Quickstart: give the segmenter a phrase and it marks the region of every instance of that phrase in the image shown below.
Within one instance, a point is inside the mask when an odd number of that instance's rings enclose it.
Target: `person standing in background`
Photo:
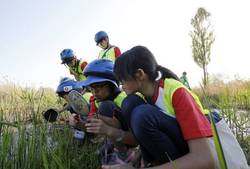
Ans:
[[[120,56],[121,52],[119,48],[120,47],[115,46],[110,44],[108,34],[104,31],[100,31],[95,34],[95,39],[96,45],[100,47],[102,50],[99,52],[98,59],[108,59],[113,61],[113,63],[116,59],[116,58]]]
[[[187,77],[187,73],[185,72],[183,72],[181,78],[180,76],[180,81],[190,90],[191,90]]]

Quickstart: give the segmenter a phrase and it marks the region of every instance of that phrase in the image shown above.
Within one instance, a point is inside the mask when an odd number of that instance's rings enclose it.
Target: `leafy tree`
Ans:
[[[196,15],[191,20],[191,25],[192,25],[194,29],[190,32],[190,35],[192,39],[192,53],[193,58],[197,65],[203,69],[203,83],[204,87],[206,87],[208,83],[208,74],[207,67],[210,61],[211,47],[215,39],[213,32],[210,27],[210,13],[208,12],[203,8],[198,8]]]

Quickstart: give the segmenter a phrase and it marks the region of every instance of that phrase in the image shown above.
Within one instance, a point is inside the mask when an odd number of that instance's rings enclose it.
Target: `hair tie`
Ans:
[[[159,71],[157,71],[157,76],[155,80],[155,81],[159,81],[162,77],[162,73]]]

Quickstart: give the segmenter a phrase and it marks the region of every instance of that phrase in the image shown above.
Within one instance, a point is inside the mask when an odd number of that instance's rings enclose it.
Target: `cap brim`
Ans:
[[[107,81],[113,83],[117,88],[118,86],[115,81],[105,78],[94,76],[88,76],[85,80],[77,82],[79,83],[77,84],[83,87],[87,87],[91,85],[92,84],[96,83],[103,82]]]
[[[73,57],[65,59],[62,60],[61,64],[65,64],[69,62],[73,62],[72,61],[75,57],[74,55]]]

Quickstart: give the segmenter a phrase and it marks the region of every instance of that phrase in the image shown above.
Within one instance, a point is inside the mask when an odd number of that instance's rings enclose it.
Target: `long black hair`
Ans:
[[[138,69],[142,69],[148,76],[150,81],[154,81],[158,76],[158,71],[160,71],[162,75],[161,79],[168,78],[172,78],[176,80],[179,80],[178,76],[170,70],[157,64],[157,62],[154,56],[151,52],[150,50],[143,46],[136,46],[123,53],[116,59],[114,67],[114,72],[119,81],[126,80],[133,78],[134,79],[135,74]]]

